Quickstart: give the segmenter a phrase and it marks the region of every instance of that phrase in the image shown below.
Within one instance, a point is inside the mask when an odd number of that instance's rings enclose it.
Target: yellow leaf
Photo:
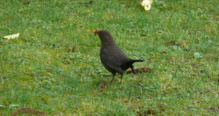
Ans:
[[[15,34],[4,36],[4,38],[11,39],[13,39],[19,37],[20,33],[16,33],[18,34]]]
[[[152,2],[154,1],[152,0],[142,0],[144,1],[140,2],[140,4],[143,8],[144,6],[144,9],[148,11],[149,10],[150,10]]]

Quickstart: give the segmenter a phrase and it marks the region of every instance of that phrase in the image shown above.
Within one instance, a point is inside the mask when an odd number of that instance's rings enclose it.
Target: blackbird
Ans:
[[[112,73],[113,77],[110,83],[110,85],[113,81],[114,77],[116,73],[120,73],[121,77],[121,81],[122,83],[123,75],[124,71],[125,71],[129,68],[131,68],[134,73],[137,74],[137,73],[134,68],[133,63],[136,62],[142,62],[145,60],[135,60],[128,57],[116,44],[113,39],[112,35],[108,31],[104,30],[99,30],[101,31],[94,30],[93,33],[98,34],[101,41],[100,57],[101,61],[103,65],[108,71]]]

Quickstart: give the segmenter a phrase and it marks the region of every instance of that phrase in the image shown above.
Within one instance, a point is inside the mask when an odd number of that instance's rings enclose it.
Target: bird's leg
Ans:
[[[110,83],[110,86],[113,81],[115,74],[114,72],[113,77]]]
[[[131,68],[134,73],[137,74],[136,70],[135,70],[133,65],[131,65]]]
[[[121,72],[121,82],[122,84],[123,75]]]

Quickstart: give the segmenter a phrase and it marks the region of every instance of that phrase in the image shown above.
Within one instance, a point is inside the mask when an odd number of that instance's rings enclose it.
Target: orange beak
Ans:
[[[97,33],[98,35],[98,31],[97,30],[93,30],[93,33],[95,33],[95,37]]]

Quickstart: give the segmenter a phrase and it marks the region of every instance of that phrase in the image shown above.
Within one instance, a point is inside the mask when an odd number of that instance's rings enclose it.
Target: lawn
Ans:
[[[219,115],[219,62],[218,64],[219,50],[218,28],[219,22],[219,2],[216,0],[154,0],[150,11],[146,11],[139,5],[138,0],[64,0],[60,1],[54,0],[1,0],[0,5],[0,116],[8,116],[15,110],[20,108],[27,107],[38,109],[50,115],[61,115],[65,116],[76,115],[168,115]],[[99,58],[100,44],[100,40],[98,36],[94,36],[93,30],[108,30],[113,36],[118,46],[131,58],[144,60],[146,61],[134,64],[135,68],[140,68],[144,67],[151,68],[151,72],[138,73],[137,75],[131,74],[124,74],[123,81],[124,82],[120,83],[120,75],[116,75],[115,79],[111,86],[100,87],[103,80],[109,82],[112,78],[111,73],[104,69]],[[3,36],[20,33],[19,38],[6,40]]]

